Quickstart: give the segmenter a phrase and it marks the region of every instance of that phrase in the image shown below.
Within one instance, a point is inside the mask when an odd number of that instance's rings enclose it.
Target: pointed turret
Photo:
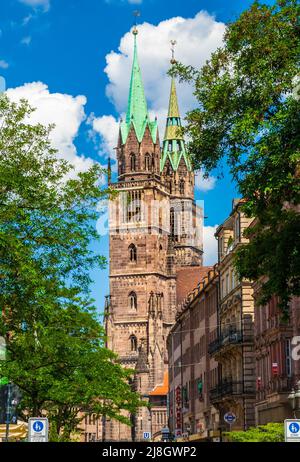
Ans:
[[[133,126],[138,140],[140,143],[142,140],[147,126],[148,126],[154,143],[156,143],[157,133],[157,121],[150,122],[145,95],[141,71],[138,59],[137,46],[137,36],[138,32],[135,27],[133,32],[134,38],[134,53],[132,69],[127,111],[126,120],[121,123],[121,129],[122,143],[125,144],[132,125]]]
[[[191,172],[192,168],[191,163],[188,157],[185,146],[183,135],[177,95],[175,80],[172,76],[169,104],[169,108],[163,147],[163,153],[161,161],[161,172],[163,171],[168,158],[172,168],[175,173],[178,169],[182,158],[183,158],[188,171]],[[175,59],[175,47],[177,43],[174,39],[171,42],[172,57],[171,62],[172,69],[177,62]]]
[[[176,79],[172,78],[169,105],[165,135],[163,145],[163,153],[161,161],[161,172],[162,172],[168,158],[174,171],[177,171],[182,157],[184,160],[188,171],[192,171],[192,166],[186,151],[185,144],[182,132],[182,127],[177,96],[175,80]]]

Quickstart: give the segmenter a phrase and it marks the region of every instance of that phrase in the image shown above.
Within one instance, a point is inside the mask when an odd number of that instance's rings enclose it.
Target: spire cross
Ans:
[[[171,64],[175,64],[178,62],[175,59],[175,48],[177,44],[177,41],[175,40],[173,40],[169,43],[171,43],[171,47],[172,55]]]
[[[140,11],[139,10],[135,10],[133,13],[133,14],[135,18],[135,23],[133,33],[135,35],[139,34],[138,33],[137,24],[138,26],[138,17],[142,16],[141,15]]]

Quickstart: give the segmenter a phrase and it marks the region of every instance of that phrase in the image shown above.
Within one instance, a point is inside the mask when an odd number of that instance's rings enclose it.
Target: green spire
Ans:
[[[138,141],[141,142],[145,132],[146,127],[149,126],[154,144],[156,142],[157,126],[157,122],[150,122],[148,112],[143,83],[140,66],[139,67],[137,48],[137,31],[135,27],[133,32],[134,36],[134,53],[130,87],[126,120],[121,123],[121,128],[122,142],[125,143],[127,139],[131,127],[133,124]]]
[[[177,95],[175,80],[176,79],[172,78],[168,114],[165,135],[163,145],[163,154],[161,160],[161,170],[162,172],[168,158],[174,171],[178,169],[182,156],[189,171],[192,171],[192,166],[186,151],[184,140],[181,129],[182,128]]]

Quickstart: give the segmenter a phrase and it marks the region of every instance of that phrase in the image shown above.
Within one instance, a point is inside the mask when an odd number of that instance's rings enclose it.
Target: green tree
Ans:
[[[225,438],[230,442],[285,442],[284,427],[282,423],[270,423],[266,425],[261,425],[257,427],[252,427],[245,431],[238,431],[228,432],[224,434]]]
[[[91,249],[91,243],[100,241],[95,228],[98,202],[112,192],[100,189],[100,178],[103,173],[97,164],[75,178],[71,178],[72,168],[66,161],[58,159],[49,139],[50,127],[29,124],[28,120],[32,111],[27,102],[12,103],[2,94],[0,101],[0,303],[2,314],[0,321],[0,335],[6,339],[7,359],[0,362],[0,377],[8,377],[10,381],[19,386],[23,396],[20,407],[23,416],[39,416],[45,411],[50,418],[53,439],[68,439],[76,429],[82,417],[79,411],[99,416],[103,414],[130,423],[124,416],[124,411],[134,412],[141,403],[137,394],[132,392],[129,382],[131,371],[126,370],[119,364],[115,355],[105,347],[105,336],[90,293],[90,270],[94,267],[104,267],[106,260]]]
[[[236,263],[240,276],[256,280],[263,276],[265,280],[260,293],[262,304],[266,303],[273,294],[278,295],[283,312],[287,312],[291,296],[300,294],[300,226],[299,203],[300,194],[299,171],[300,123],[299,104],[300,8],[298,0],[278,0],[273,6],[266,5],[257,1],[234,22],[228,25],[224,39],[224,46],[215,52],[200,71],[177,63],[172,72],[193,85],[199,106],[187,114],[187,132],[190,138],[189,149],[196,168],[204,168],[207,174],[217,167],[221,169],[225,158],[242,196],[247,199],[244,209],[248,216],[257,217],[256,224],[246,232],[251,242],[238,252]]]

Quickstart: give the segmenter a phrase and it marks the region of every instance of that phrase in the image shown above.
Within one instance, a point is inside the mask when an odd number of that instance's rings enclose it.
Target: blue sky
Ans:
[[[60,155],[74,163],[76,169],[86,168],[95,160],[106,166],[108,152],[113,153],[120,114],[126,110],[132,47],[132,37],[128,33],[133,23],[133,11],[138,8],[141,12],[139,42],[139,53],[150,113],[158,116],[161,130],[165,122],[169,82],[166,73],[168,67],[170,38],[178,39],[177,57],[181,62],[200,66],[221,42],[225,23],[233,20],[253,2],[248,0],[184,0],[161,1],[155,0],[7,0],[1,3],[0,30],[0,75],[4,76],[11,99],[27,97],[33,106],[37,107],[36,120],[46,123],[56,122],[57,128],[53,136],[53,143],[60,151]],[[220,181],[213,177],[207,182],[202,182],[199,175],[197,183],[196,199],[204,200],[206,221],[207,262],[212,263],[214,256],[213,227],[222,222],[231,210],[231,200],[237,195],[229,176]],[[107,270],[93,272],[95,280],[93,292],[98,308],[102,311],[104,295],[108,293]],[[190,88],[179,86],[178,91],[182,115],[195,104]],[[106,235],[101,242],[100,252],[108,257],[108,239]]]

